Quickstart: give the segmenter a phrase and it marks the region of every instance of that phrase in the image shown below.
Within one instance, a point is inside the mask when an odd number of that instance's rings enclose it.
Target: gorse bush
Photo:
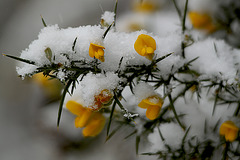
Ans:
[[[134,11],[126,13],[122,16],[117,15],[117,1],[113,12],[106,11],[103,15],[99,25],[63,29],[55,25],[47,25],[43,19],[44,28],[40,32],[37,40],[33,41],[26,50],[22,51],[20,58],[9,55],[5,55],[22,62],[17,68],[17,72],[22,78],[39,74],[52,79],[58,79],[64,86],[59,107],[57,125],[61,127],[60,122],[62,111],[64,107],[76,116],[75,127],[83,128],[82,132],[85,137],[94,137],[100,134],[106,125],[106,139],[114,138],[114,134],[123,126],[129,126],[132,130],[131,134],[123,135],[127,137],[136,136],[136,154],[154,155],[161,159],[239,159],[240,152],[239,141],[239,133],[240,121],[239,117],[240,103],[240,51],[237,47],[237,43],[232,43],[232,23],[239,26],[240,17],[229,13],[230,9],[226,10],[224,17],[232,17],[231,21],[224,23],[220,23],[222,19],[214,17],[223,7],[227,8],[229,4],[218,1],[214,1],[217,4],[213,13],[206,12],[202,6],[213,3],[213,1],[184,1],[177,2],[173,0],[168,5],[151,0],[143,0],[134,2]],[[139,148],[139,144],[146,143],[141,141],[141,137],[147,137],[148,143],[147,148]],[[226,34],[225,40],[221,38],[222,33]],[[111,127],[114,120],[118,126]]]

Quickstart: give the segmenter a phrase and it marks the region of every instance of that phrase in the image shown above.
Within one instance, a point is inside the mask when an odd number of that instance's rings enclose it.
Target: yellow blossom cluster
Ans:
[[[156,50],[156,43],[155,39],[150,36],[145,34],[140,34],[134,44],[134,48],[138,54],[145,57],[150,60],[152,60],[154,55],[154,51]],[[99,59],[102,63],[103,62],[105,61],[104,56],[104,51],[105,47],[92,43],[90,43],[89,52],[89,56],[93,58]]]

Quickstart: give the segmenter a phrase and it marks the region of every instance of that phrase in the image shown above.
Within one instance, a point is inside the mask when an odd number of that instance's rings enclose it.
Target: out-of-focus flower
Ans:
[[[144,27],[137,23],[130,23],[128,26],[128,31],[132,32],[137,31],[138,31],[144,28]]]
[[[105,49],[103,46],[91,43],[90,42],[89,52],[89,56],[93,58],[94,57],[98,59],[103,62],[104,62],[104,50],[102,49]]]
[[[160,112],[162,106],[164,102],[162,98],[160,96],[154,95],[156,96],[152,96],[142,100],[138,105],[140,108],[147,109],[146,113],[146,117],[151,120],[153,120],[157,118]]]
[[[95,113],[91,120],[83,130],[82,132],[85,137],[92,136],[90,137],[96,136],[101,132],[105,125],[105,121],[106,121],[104,116],[100,113],[98,112],[96,113]]]
[[[154,40],[151,36],[143,34],[142,34],[140,35],[139,35],[134,45],[134,47],[137,53],[141,55],[141,56],[145,56],[147,59],[152,60],[152,59],[154,55],[154,51],[156,50],[156,43],[155,38]]]
[[[51,77],[44,76],[43,73],[36,73],[38,74],[34,74],[32,78],[33,78],[34,82],[35,82],[42,87],[46,94],[49,98],[54,99],[60,96],[62,88],[61,82],[56,79],[51,79]]]
[[[225,121],[220,127],[220,135],[224,136],[226,140],[227,141],[232,142],[237,138],[239,129],[232,121]]]
[[[204,30],[208,32],[208,33],[212,33],[216,31],[217,27],[213,22],[212,18],[207,14],[205,13],[200,13],[192,11],[188,13],[190,20],[194,28],[197,29]]]
[[[71,100],[66,103],[66,107],[69,111],[77,116],[75,120],[75,127],[77,128],[81,128],[85,127],[82,132],[85,137],[92,137],[96,136],[103,130],[105,123],[105,117],[99,112],[93,112],[91,109],[84,107],[80,104],[74,101]]]
[[[156,2],[157,1],[151,0],[145,0],[143,1],[134,3],[133,6],[133,10],[137,12],[145,12],[150,13],[155,11],[159,8]]]

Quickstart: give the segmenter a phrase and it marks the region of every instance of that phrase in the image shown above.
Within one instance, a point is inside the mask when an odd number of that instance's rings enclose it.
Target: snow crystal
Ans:
[[[101,18],[102,19],[109,25],[113,23],[115,14],[114,12],[105,11]]]

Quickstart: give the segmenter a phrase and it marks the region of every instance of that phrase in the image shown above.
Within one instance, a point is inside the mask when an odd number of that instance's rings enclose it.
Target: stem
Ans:
[[[223,160],[227,160],[228,158],[228,157],[227,153],[229,148],[230,142],[226,142],[226,146],[224,150],[223,156]]]
[[[234,114],[234,116],[237,116],[239,114],[240,108],[240,102],[239,102],[236,110]]]
[[[188,0],[186,0],[184,11],[184,13],[182,21],[182,34],[184,35],[185,30],[186,28],[185,24],[186,20],[186,16],[188,4]],[[185,48],[184,39],[181,44],[182,54],[183,58],[185,58]]]
[[[188,6],[188,0],[186,0],[184,11],[184,13],[182,21],[182,33],[184,34],[186,28],[185,23],[186,19],[186,15]]]
[[[172,0],[173,2],[179,17],[181,20],[181,12],[178,6],[177,5],[176,1],[174,0]]]
[[[68,90],[68,89],[73,81],[70,79],[67,84],[66,87],[65,87],[63,92],[62,95],[59,108],[58,112],[57,127],[59,127],[61,116],[63,105],[66,94]]]
[[[113,26],[115,27],[116,23],[116,16],[117,12],[118,0],[116,0],[114,11],[115,15],[114,16],[114,22]]]
[[[171,95],[168,95],[168,96],[170,103],[170,107],[173,111],[175,117],[180,126],[184,129],[182,130],[185,130],[185,126],[183,125],[182,124],[179,119],[177,113],[175,109]]]

